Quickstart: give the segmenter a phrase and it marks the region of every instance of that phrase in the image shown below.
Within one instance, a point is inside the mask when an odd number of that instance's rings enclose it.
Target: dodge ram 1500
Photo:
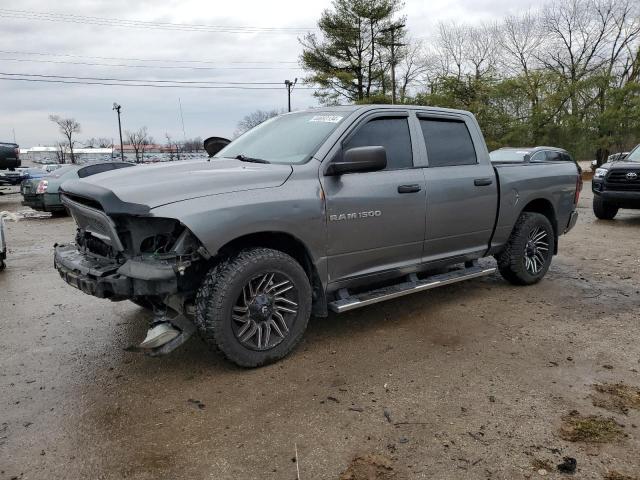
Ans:
[[[523,286],[541,281],[558,249],[558,237],[572,228],[577,220],[576,207],[582,184],[576,164],[563,158],[492,163],[477,121],[469,112],[429,107],[368,105],[335,107],[285,114],[262,123],[224,147],[208,160],[186,161],[106,173],[62,184],[62,199],[78,225],[74,244],[56,245],[54,263],[64,281],[88,294],[117,301],[128,299],[153,311],[153,322],[142,347],[154,355],[169,352],[196,330],[231,361],[248,368],[263,365],[286,356],[300,340],[311,314],[324,317],[331,311],[339,313],[410,293],[499,272],[509,282]],[[478,262],[482,257],[495,257],[496,263]]]

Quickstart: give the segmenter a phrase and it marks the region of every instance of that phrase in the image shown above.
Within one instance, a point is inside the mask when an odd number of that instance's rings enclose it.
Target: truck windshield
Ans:
[[[250,130],[218,152],[214,158],[247,158],[264,160],[270,163],[287,164],[299,164],[307,162],[330,133],[340,124],[345,116],[331,112],[305,112],[281,115],[268,120]]]
[[[632,152],[624,158],[624,161],[636,162],[640,162],[640,145],[639,145],[634,148]]]

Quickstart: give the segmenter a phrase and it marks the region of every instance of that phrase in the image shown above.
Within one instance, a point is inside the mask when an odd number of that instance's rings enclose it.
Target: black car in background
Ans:
[[[19,146],[14,143],[10,143],[0,142],[0,170],[10,169],[11,170],[21,166],[21,163],[19,157]]]
[[[609,158],[607,162],[596,169],[592,180],[593,202],[593,211],[597,218],[604,220],[610,220],[614,218],[620,208],[627,209],[640,209],[640,144],[628,154],[622,157]]]

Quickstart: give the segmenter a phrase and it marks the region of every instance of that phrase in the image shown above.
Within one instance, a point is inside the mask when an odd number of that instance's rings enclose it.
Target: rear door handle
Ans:
[[[411,185],[402,185],[398,186],[398,193],[413,193],[418,192],[421,190],[421,186],[417,184],[413,184]]]
[[[488,186],[492,184],[493,180],[490,178],[480,178],[474,180],[474,185],[477,186]]]

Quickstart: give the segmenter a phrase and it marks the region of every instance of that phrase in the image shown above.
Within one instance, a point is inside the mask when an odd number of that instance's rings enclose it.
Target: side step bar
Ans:
[[[384,301],[410,294],[466,280],[489,275],[496,271],[495,267],[490,268],[478,266],[472,266],[472,267],[460,269],[441,274],[434,275],[421,280],[419,280],[413,275],[414,280],[407,281],[390,286],[381,288],[366,292],[344,297],[329,303],[329,307],[333,312],[340,313]]]

